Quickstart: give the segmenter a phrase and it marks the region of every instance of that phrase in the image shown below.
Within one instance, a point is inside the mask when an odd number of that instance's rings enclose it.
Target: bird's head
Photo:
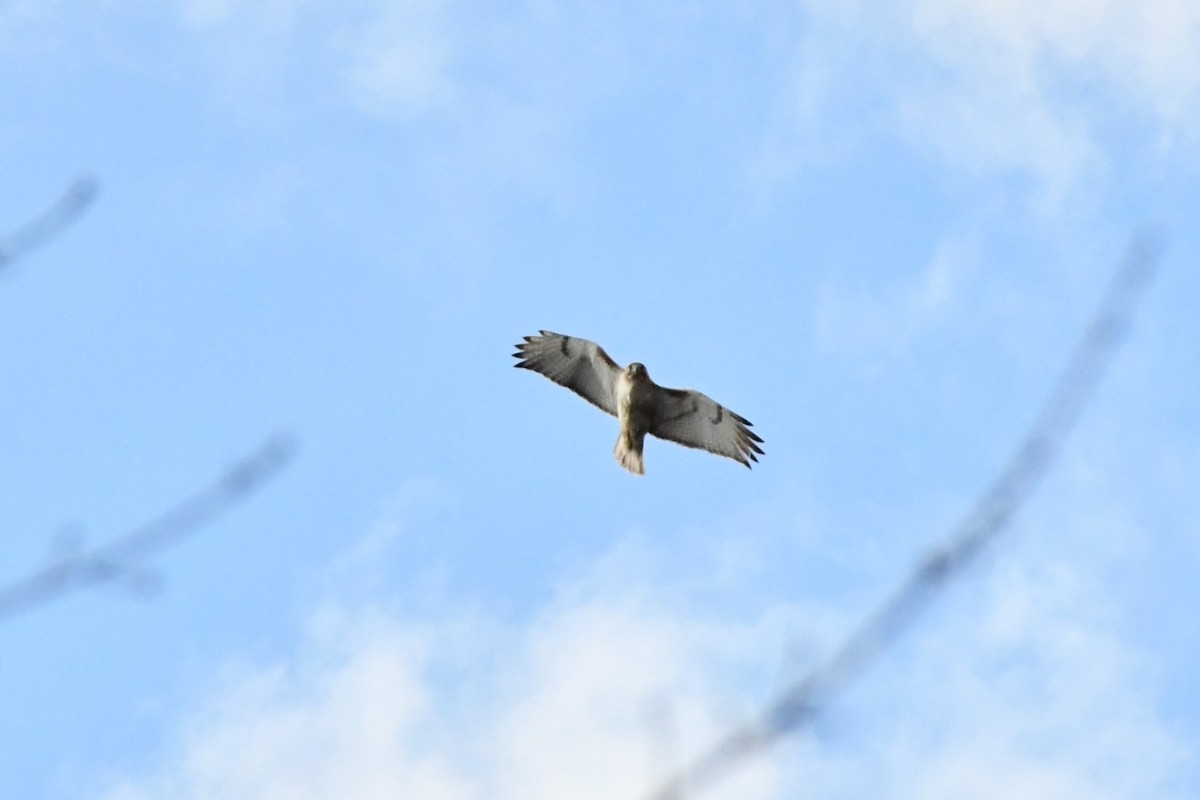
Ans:
[[[627,375],[633,380],[648,380],[648,373],[644,365],[639,362],[632,362],[627,368]]]

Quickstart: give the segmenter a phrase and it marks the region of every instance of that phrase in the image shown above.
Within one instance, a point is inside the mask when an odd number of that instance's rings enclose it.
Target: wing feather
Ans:
[[[524,336],[524,341],[516,345],[517,351],[513,356],[521,360],[513,366],[534,371],[571,390],[611,415],[617,416],[616,383],[621,369],[598,344],[591,341],[543,330],[536,336]]]
[[[654,417],[648,432],[657,437],[731,458],[748,467],[764,452],[760,445],[763,441],[751,428],[752,424],[745,418],[727,409],[700,392],[689,390],[671,389],[655,385]]]

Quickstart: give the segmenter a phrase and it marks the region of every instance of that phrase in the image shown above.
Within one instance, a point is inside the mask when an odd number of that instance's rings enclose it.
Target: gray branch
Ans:
[[[91,203],[97,191],[98,183],[90,176],[84,175],[77,178],[57,201],[36,217],[0,239],[0,273],[31,250],[52,239],[76,220]]]
[[[0,588],[0,620],[46,604],[71,591],[95,585],[122,581],[136,588],[147,588],[156,578],[145,566],[149,558],[187,537],[257,491],[284,468],[294,455],[295,446],[290,434],[276,433],[265,441],[257,450],[236,463],[215,481],[159,516],[104,545],[88,551],[82,549],[80,537],[73,535],[60,536],[47,566],[27,576]]]

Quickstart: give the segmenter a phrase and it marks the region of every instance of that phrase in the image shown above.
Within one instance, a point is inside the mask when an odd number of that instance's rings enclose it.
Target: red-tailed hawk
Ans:
[[[620,464],[634,474],[644,475],[643,441],[646,434],[731,458],[748,467],[764,452],[759,445],[763,440],[750,429],[751,423],[699,392],[661,387],[651,380],[644,365],[636,362],[623,369],[599,346],[591,341],[542,330],[538,336],[525,336],[513,356],[521,360],[514,366],[535,371],[570,389],[620,421],[620,432],[613,453]]]

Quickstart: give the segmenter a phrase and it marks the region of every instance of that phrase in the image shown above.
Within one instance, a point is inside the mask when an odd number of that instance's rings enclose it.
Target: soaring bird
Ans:
[[[764,452],[759,445],[763,441],[751,428],[751,422],[696,391],[662,387],[653,382],[643,364],[635,362],[622,369],[596,342],[543,330],[536,336],[525,336],[513,355],[520,360],[513,366],[534,371],[575,392],[604,411],[619,418],[620,432],[614,450],[616,460],[632,474],[644,475],[643,443],[646,434],[734,459],[748,468]]]

